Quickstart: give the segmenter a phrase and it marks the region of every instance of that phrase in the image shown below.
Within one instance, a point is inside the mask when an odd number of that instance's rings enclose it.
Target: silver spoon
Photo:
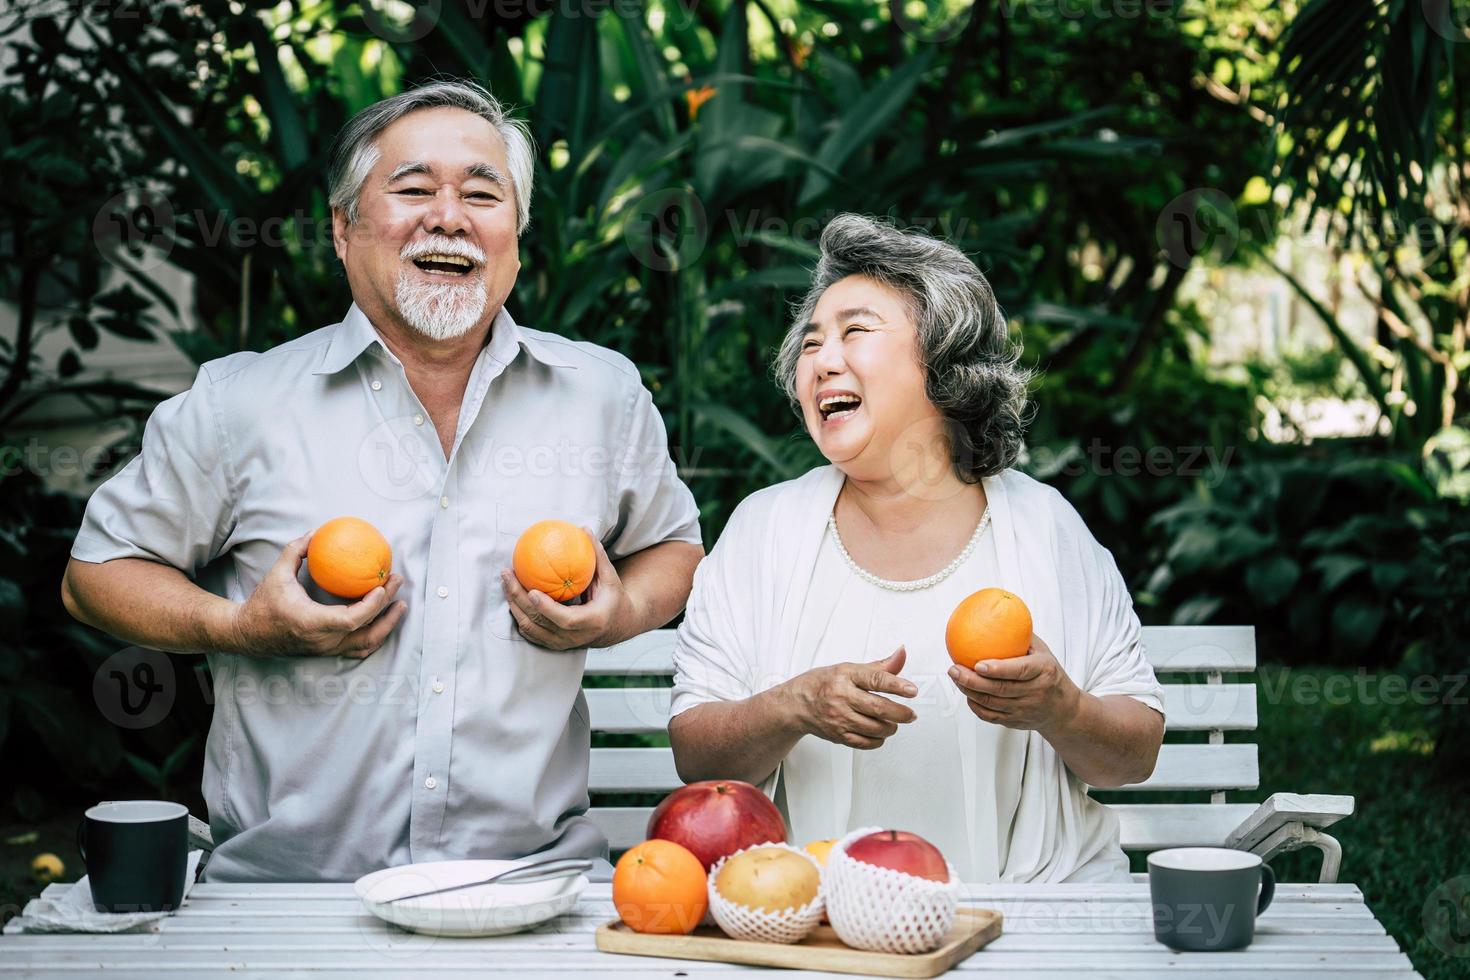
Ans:
[[[381,904],[390,904],[409,899],[418,898],[496,883],[526,883],[553,879],[584,873],[592,868],[593,860],[565,858],[545,861],[506,870],[489,878],[411,894],[384,900]]]

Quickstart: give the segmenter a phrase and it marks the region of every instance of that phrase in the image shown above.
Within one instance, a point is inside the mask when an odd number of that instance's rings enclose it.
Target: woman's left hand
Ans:
[[[949,676],[966,698],[969,709],[982,720],[1014,729],[1046,732],[1068,724],[1076,714],[1081,693],[1044,642],[1033,633],[1028,654],[1016,658],[978,662],[974,670],[955,664],[949,669]]]

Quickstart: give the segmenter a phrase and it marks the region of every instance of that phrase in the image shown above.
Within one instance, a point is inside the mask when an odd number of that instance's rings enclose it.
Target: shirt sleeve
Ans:
[[[691,493],[679,477],[669,451],[664,423],[647,390],[640,384],[633,394],[626,439],[618,454],[614,473],[616,522],[607,550],[611,559],[618,560],[662,542],[677,541],[702,544],[698,509]]]
[[[760,547],[751,522],[741,506],[736,511],[712,551],[698,566],[683,620],[676,633],[671,717],[706,702],[743,700],[757,693],[753,633],[757,619],[753,605],[757,596],[753,558]]]
[[[1129,696],[1163,714],[1162,690],[1145,655],[1140,623],[1124,579],[1111,553],[1099,543],[1090,540],[1091,561],[1083,564],[1089,576],[1089,610],[1090,656],[1084,691],[1099,697],[1117,695]]]
[[[119,558],[142,558],[174,566],[191,577],[220,554],[235,519],[229,456],[224,449],[222,422],[209,376],[202,368],[191,388],[157,405],[145,427],[140,454],[92,493],[70,555],[75,559],[97,563]]]
[[[1111,553],[1095,539],[1076,510],[1058,494],[1055,498],[1056,531],[1063,539],[1061,554],[1069,557],[1058,571],[1063,603],[1086,610],[1086,665],[1080,672],[1074,671],[1074,679],[1084,691],[1098,697],[1121,695],[1131,697],[1163,714],[1162,690],[1145,655],[1140,623],[1124,579]]]

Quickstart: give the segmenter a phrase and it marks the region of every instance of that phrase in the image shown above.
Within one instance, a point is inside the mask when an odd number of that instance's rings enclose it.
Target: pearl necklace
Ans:
[[[905,581],[887,580],[877,576],[858,565],[846,549],[840,537],[834,512],[829,514],[828,527],[838,551],[849,566],[862,580],[885,590],[900,592],[911,592],[926,589],[946,579],[967,561],[990,522],[991,515],[988,505],[974,532],[962,552],[943,569],[923,579]]]

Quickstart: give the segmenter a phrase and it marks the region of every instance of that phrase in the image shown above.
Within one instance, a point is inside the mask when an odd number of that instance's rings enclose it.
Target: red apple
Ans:
[[[939,849],[918,835],[910,832],[886,829],[855,840],[846,849],[846,854],[855,860],[940,882],[948,882],[950,878],[946,860]]]
[[[786,842],[786,832],[779,810],[759,789],[748,783],[731,780],[713,780],[693,783],[674,791],[657,806],[650,817],[646,837],[670,840],[684,846],[700,860],[707,871],[721,858],[749,846],[770,842]]]

